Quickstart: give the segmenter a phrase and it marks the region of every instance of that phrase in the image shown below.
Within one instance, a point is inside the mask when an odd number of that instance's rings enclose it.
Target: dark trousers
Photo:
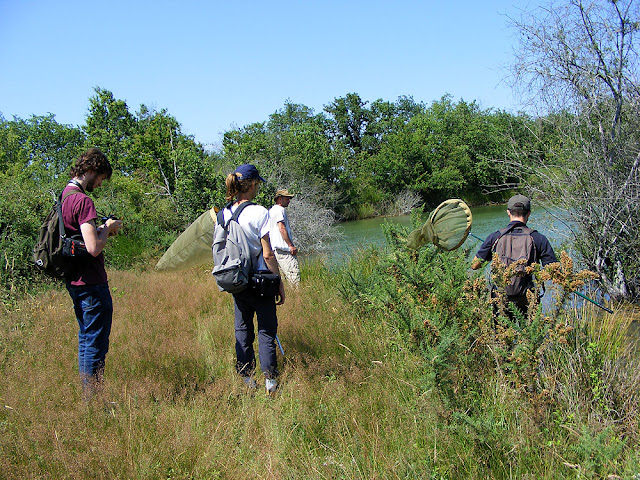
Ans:
[[[257,317],[258,331],[258,344],[260,367],[266,378],[277,378],[277,366],[275,338],[277,333],[277,321],[275,300],[274,296],[260,297],[250,288],[241,292],[233,295],[234,299],[235,332],[236,346],[236,354],[237,358],[236,369],[241,376],[248,376],[253,374],[256,364],[253,343],[255,339],[254,319],[254,313]]]
[[[517,319],[512,311],[513,306],[515,306],[517,311],[519,311],[526,319],[528,312],[528,300],[526,296],[506,296],[505,314],[512,320]],[[498,306],[494,304],[493,311],[494,315],[494,319],[499,315],[499,311]],[[493,299],[497,298],[497,294],[495,289],[491,289],[491,298]]]
[[[526,296],[522,296],[514,297],[509,296],[507,299],[509,303],[515,305],[516,309],[526,318],[527,316],[529,304],[528,306],[528,300]],[[513,315],[509,312],[511,317]]]

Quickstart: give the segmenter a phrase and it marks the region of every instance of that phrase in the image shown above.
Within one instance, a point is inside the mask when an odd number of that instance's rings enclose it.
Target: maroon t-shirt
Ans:
[[[72,236],[77,234],[81,234],[80,225],[97,219],[97,214],[94,203],[90,197],[80,191],[78,187],[74,185],[68,185],[63,191],[63,196],[68,192],[74,190],[81,192],[70,196],[65,199],[62,206],[62,216],[67,236]],[[107,275],[104,266],[104,256],[102,252],[96,257],[89,255],[76,259],[75,264],[71,271],[70,278],[70,282],[72,286],[81,286],[101,284],[107,283]]]

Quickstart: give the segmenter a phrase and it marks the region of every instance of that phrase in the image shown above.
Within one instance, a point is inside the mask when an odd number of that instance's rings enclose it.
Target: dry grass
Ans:
[[[385,347],[385,339],[367,334],[331,288],[332,277],[313,274],[297,292],[290,291],[286,304],[279,308],[279,333],[287,358],[281,359],[282,386],[276,398],[271,400],[260,391],[248,393],[234,371],[234,340],[231,297],[218,291],[207,270],[196,269],[174,274],[111,272],[110,279],[115,310],[104,392],[88,405],[82,403],[76,363],[77,327],[66,290],[54,291],[28,301],[2,319],[0,363],[0,478],[395,478],[425,471],[426,427],[413,407],[418,391],[404,376]]]

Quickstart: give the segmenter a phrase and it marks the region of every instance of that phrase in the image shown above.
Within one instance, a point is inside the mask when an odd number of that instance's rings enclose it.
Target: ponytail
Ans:
[[[247,192],[258,180],[254,179],[250,179],[242,180],[240,175],[236,173],[232,173],[227,176],[225,181],[226,189],[226,196],[225,198],[227,202],[231,202],[238,194]]]

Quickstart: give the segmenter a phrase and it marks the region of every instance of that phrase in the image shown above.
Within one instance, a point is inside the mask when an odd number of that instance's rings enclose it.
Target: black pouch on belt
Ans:
[[[281,280],[280,275],[268,272],[257,272],[253,274],[250,280],[250,286],[259,296],[276,296],[279,292],[279,287]]]

